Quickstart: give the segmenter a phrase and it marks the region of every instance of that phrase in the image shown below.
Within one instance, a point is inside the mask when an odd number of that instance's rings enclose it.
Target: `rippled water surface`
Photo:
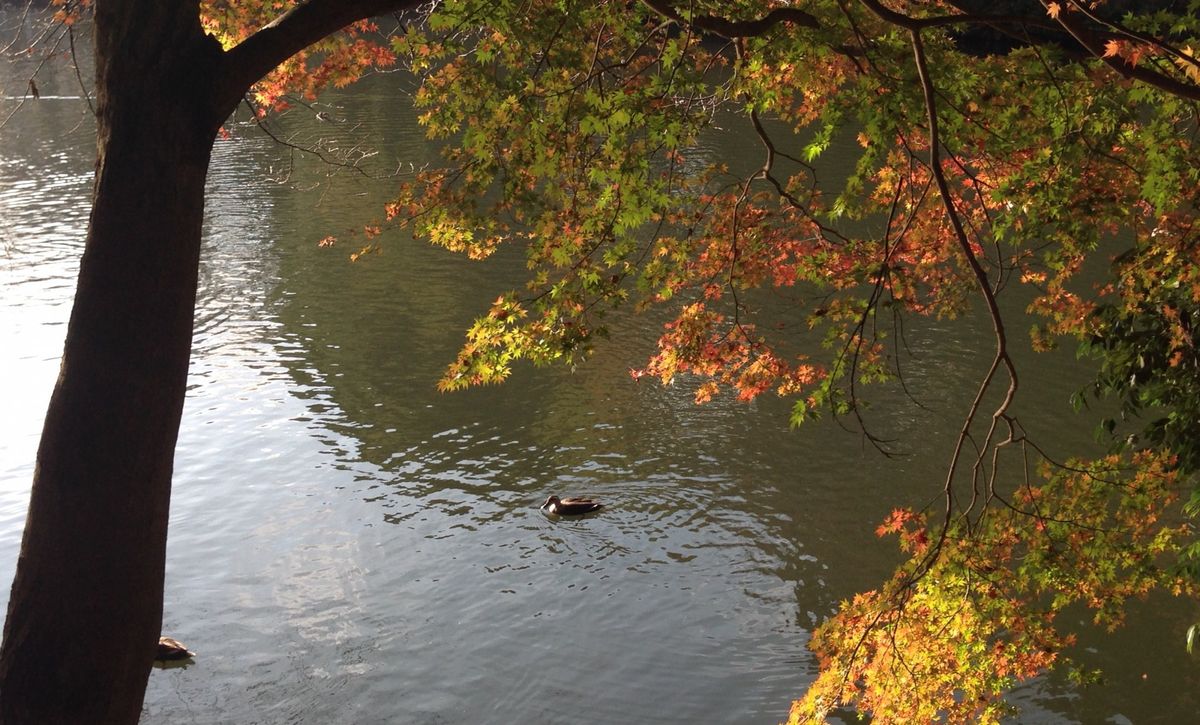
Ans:
[[[892,546],[871,533],[890,507],[931,497],[968,384],[986,363],[987,339],[964,324],[936,324],[911,332],[910,386],[930,410],[915,409],[893,390],[876,397],[875,420],[916,454],[889,462],[832,424],[789,433],[783,402],[692,404],[691,389],[632,382],[626,371],[654,348],[654,320],[618,317],[612,341],[577,371],[521,369],[505,386],[442,396],[432,387],[470,320],[523,271],[519,253],[476,264],[398,237],[386,238],[383,253],[350,265],[348,232],[376,216],[390,186],[288,151],[253,129],[234,125],[214,156],[188,400],[179,441],[170,534],[164,630],[200,653],[195,667],[152,673],[143,721],[151,723],[657,723],[779,722],[816,670],[806,646],[810,631],[844,598],[878,583],[894,563]],[[5,598],[19,541],[40,422],[57,369],[88,206],[93,144],[77,100],[57,98],[26,105],[0,133],[0,364],[6,413],[0,417],[0,577]],[[1194,711],[1195,680],[1179,639],[1193,611],[1152,606],[1117,638],[1095,638],[1087,655],[1110,669],[1110,687],[1076,690],[1052,678],[1014,692],[1028,722],[1176,722]],[[280,120],[289,139],[337,154],[356,146],[379,151],[363,167],[378,177],[433,156],[416,131],[399,78],[377,77],[319,109],[298,108]],[[1043,431],[1080,429],[1059,404],[1081,372],[1065,357],[1043,359],[1027,373],[1025,406]],[[579,521],[547,520],[536,507],[551,492],[592,494],[611,504],[602,515]],[[708,151],[735,160],[756,152],[735,142]],[[332,250],[315,244],[328,233],[343,236]],[[1059,433],[1064,448],[1088,436]],[[22,68],[5,66],[7,88]]]

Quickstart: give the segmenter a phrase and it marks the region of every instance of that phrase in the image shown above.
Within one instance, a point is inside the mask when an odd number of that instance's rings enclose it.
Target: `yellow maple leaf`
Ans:
[[[1190,46],[1186,46],[1181,49],[1181,54],[1187,58],[1176,58],[1175,63],[1185,74],[1194,83],[1200,84],[1200,63],[1195,58],[1195,52]]]

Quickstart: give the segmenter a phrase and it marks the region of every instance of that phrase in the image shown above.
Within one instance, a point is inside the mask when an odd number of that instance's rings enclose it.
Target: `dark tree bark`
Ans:
[[[52,396],[38,452],[29,511],[0,650],[0,723],[136,723],[160,631],[167,523],[174,450],[184,400],[196,292],[205,180],[215,133],[251,83],[298,50],[353,21],[412,3],[378,0],[312,0],[294,9],[227,54],[201,30],[197,0],[96,0],[95,9],[98,153],[92,210],[61,370]]]
[[[38,453],[32,497],[0,655],[0,717],[5,723],[137,722],[160,625],[167,518],[174,449],[185,390],[196,288],[205,177],[218,119],[206,93],[196,93],[216,67],[221,48],[200,30],[195,4],[148,1],[132,13],[112,3],[97,3],[96,24],[98,159],[91,218],[60,374],[51,400]]]

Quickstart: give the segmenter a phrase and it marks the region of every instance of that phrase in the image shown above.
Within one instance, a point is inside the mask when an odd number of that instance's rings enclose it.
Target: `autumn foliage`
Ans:
[[[257,114],[281,110],[289,106],[289,99],[297,98],[303,101],[313,101],[321,90],[330,87],[344,87],[373,70],[387,68],[395,64],[397,58],[385,42],[381,42],[377,22],[364,20],[352,24],[306,48],[275,68],[266,78],[256,84],[252,95]],[[286,3],[275,0],[204,0],[201,7],[203,28],[226,49],[232,48],[267,24],[293,3]]]
[[[415,101],[429,138],[444,148],[444,163],[409,178],[386,209],[387,224],[473,258],[484,259],[504,245],[521,245],[529,266],[528,286],[499,297],[475,322],[440,385],[447,390],[504,380],[517,362],[577,361],[606,333],[606,314],[617,305],[667,311],[657,351],[632,372],[664,383],[693,379],[698,403],[726,392],[746,401],[771,392],[794,400],[793,424],[826,414],[849,420],[878,446],[863,408],[864,385],[902,383],[901,327],[980,308],[996,342],[978,355],[990,363],[947,456],[946,478],[929,484],[941,503],[921,511],[899,509],[878,527],[880,535],[895,536],[908,560],[883,586],[847,601],[813,638],[822,673],[792,709],[791,722],[820,722],[833,708],[855,708],[881,722],[995,722],[1007,713],[1003,694],[1014,685],[1067,662],[1073,634],[1059,616],[1066,606],[1087,606],[1103,628],[1120,625],[1125,601],[1156,589],[1193,592],[1196,545],[1183,517],[1199,463],[1200,396],[1194,334],[1200,308],[1200,258],[1194,214],[1200,171],[1193,146],[1198,125],[1200,14],[1196,1],[1123,15],[1100,2],[1015,2],[1004,15],[961,2],[589,2],[447,0],[383,38],[374,23],[360,22],[295,57],[257,87],[254,101],[262,112],[350,81],[371,68],[402,67],[420,82]],[[1109,456],[1060,463],[1045,456],[1010,410],[1020,382],[1008,345],[1029,326],[1000,314],[1002,296],[1026,297],[1035,347],[1077,344],[1097,362],[1097,383],[1078,397],[1113,396],[1140,430],[1109,438]],[[286,3],[207,0],[205,26],[227,46],[244,37]],[[701,150],[707,133],[738,132],[757,139],[762,155],[748,164],[714,162]],[[852,168],[820,172],[822,155],[835,140],[856,140],[860,152]],[[980,49],[968,33],[982,27],[999,36],[1000,49]],[[1082,270],[1098,260],[1107,273],[1099,284],[1083,281]]]
[[[1187,525],[1165,523],[1160,517],[1177,499],[1177,465],[1146,450],[1126,461],[1115,455],[1087,464],[1043,465],[1039,483],[1028,482],[1007,496],[999,494],[985,520],[970,525],[960,520],[943,529],[927,515],[897,509],[879,529],[880,535],[898,534],[902,550],[913,556],[881,589],[861,594],[843,605],[841,613],[818,630],[822,675],[792,710],[789,723],[821,722],[830,709],[850,705],[869,712],[882,722],[995,722],[1012,713],[1002,698],[1007,689],[1054,666],[1073,667],[1064,654],[1075,638],[1057,625],[1064,608],[1081,605],[1092,611],[1094,624],[1111,630],[1122,622],[1125,602],[1159,587],[1177,593],[1194,592],[1194,583],[1159,566],[1159,557],[1176,550],[1189,533]]]
[[[531,273],[528,287],[499,298],[468,332],[467,342],[441,382],[444,389],[503,380],[521,358],[539,363],[582,357],[606,331],[605,312],[618,305],[671,310],[655,354],[632,374],[668,382],[693,378],[698,403],[728,391],[744,401],[769,392],[794,399],[794,424],[825,413],[851,419],[870,438],[863,386],[901,381],[899,326],[984,307],[996,346],[978,353],[992,362],[951,451],[938,508],[896,511],[878,531],[896,537],[909,560],[883,587],[848,600],[813,638],[822,673],[793,709],[792,722],[819,722],[832,708],[858,708],[880,722],[995,721],[1007,712],[1003,693],[1052,667],[1067,667],[1072,636],[1058,616],[1067,605],[1089,606],[1102,627],[1119,625],[1125,600],[1158,589],[1192,591],[1180,497],[1196,469],[1193,323],[1200,298],[1194,224],[1196,85],[1196,17],[1161,13],[1117,18],[1095,3],[1032,4],[1002,22],[1011,44],[1003,52],[977,53],[959,33],[989,20],[953,3],[767,3],[517,4],[448,2],[393,43],[397,57],[422,80],[416,100],[430,138],[445,143],[445,165],[404,184],[388,211],[391,222],[448,248],[482,259],[504,244],[523,244]],[[1062,463],[1047,459],[1010,410],[1020,379],[1008,347],[1015,331],[996,301],[1003,295],[1027,296],[1035,347],[1075,340],[1096,356],[1102,373],[1090,394],[1126,396],[1129,413],[1164,409],[1141,437],[1113,438],[1110,456]],[[758,138],[762,157],[741,170],[705,159],[697,147],[720,126]],[[832,184],[819,170],[823,151],[848,134],[861,148],[857,163]],[[1100,285],[1079,281],[1086,263],[1114,248],[1126,249]]]

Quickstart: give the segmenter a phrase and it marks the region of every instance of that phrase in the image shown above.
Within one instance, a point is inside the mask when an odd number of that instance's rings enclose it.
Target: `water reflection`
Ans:
[[[56,377],[82,241],[79,231],[86,222],[92,177],[89,161],[80,159],[80,142],[90,127],[82,124],[77,104],[54,100],[26,106],[19,121],[10,122],[0,133],[0,342],[0,380],[5,380],[4,414],[0,416],[0,531],[6,532],[0,547],[5,572],[10,572],[16,555],[16,540],[23,525],[41,421]],[[0,119],[8,115],[13,102],[0,102]],[[28,70],[30,64],[16,64],[17,69]],[[7,602],[7,582],[2,588]],[[10,85],[0,81],[0,90]]]
[[[892,505],[925,501],[944,464],[941,454],[988,352],[988,342],[967,319],[909,329],[908,384],[927,409],[912,406],[900,390],[876,391],[870,420],[912,455],[889,462],[832,424],[790,434],[783,402],[693,404],[691,389],[632,382],[625,369],[654,346],[654,319],[617,315],[611,342],[578,371],[521,369],[506,386],[441,396],[432,387],[473,315],[521,276],[524,261],[515,251],[481,266],[393,235],[382,255],[349,265],[350,242],[322,250],[315,241],[375,218],[387,187],[341,167],[316,164],[236,125],[214,156],[190,384],[178,455],[169,554],[165,629],[200,653],[195,667],[152,674],[146,722],[662,722],[777,722],[814,672],[807,636],[844,597],[877,584],[895,562],[893,547],[870,533]],[[0,136],[0,339],[22,341],[0,355],[15,416],[0,418],[0,576],[10,577],[41,414],[55,373],[90,189],[91,140],[73,115],[46,104]],[[1184,693],[1194,683],[1170,639],[1189,613],[1148,608],[1141,627],[1099,644],[1096,652],[1122,686],[1079,692],[1056,680],[1041,680],[1015,693],[1030,722],[1093,722],[1154,707],[1179,715],[1193,711]],[[376,177],[431,158],[400,98],[404,79],[387,75],[331,102],[329,123],[300,107],[283,120],[287,137],[328,151],[375,149],[362,168]],[[1043,432],[1074,429],[1055,399],[1075,368],[1067,356],[1025,367],[1028,423]],[[548,493],[596,495],[610,504],[602,515],[579,521],[550,521],[537,508]],[[1134,639],[1157,642],[1161,662],[1126,657]],[[719,147],[726,158],[752,152]]]

